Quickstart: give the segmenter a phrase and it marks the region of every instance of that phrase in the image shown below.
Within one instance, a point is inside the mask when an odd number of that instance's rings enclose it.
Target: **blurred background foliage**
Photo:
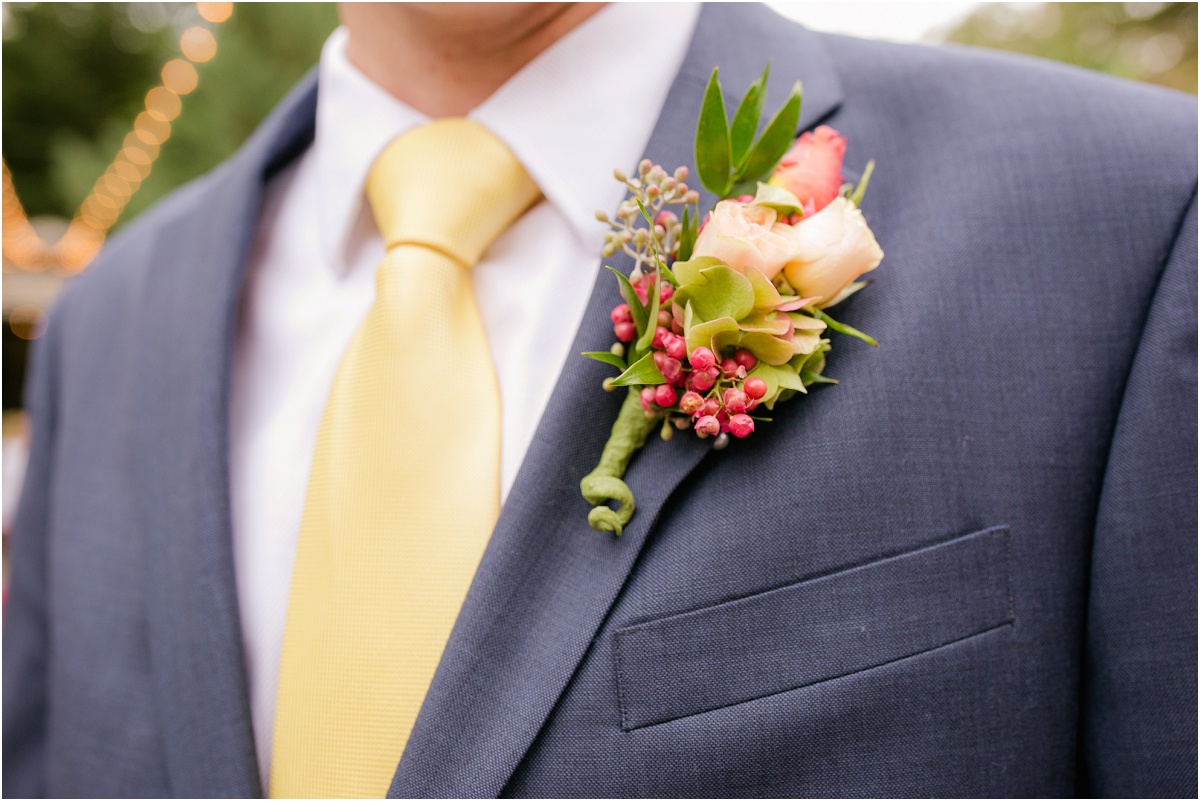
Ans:
[[[1076,3],[991,3],[983,5],[945,37],[950,41],[1013,51],[1069,63],[1125,78],[1154,83],[1194,94],[1197,90],[1197,3],[1142,3],[1080,2]]]
[[[3,156],[27,215],[71,216],[116,153],[165,61],[178,56],[180,33],[199,19],[192,3],[3,3]],[[173,188],[206,171],[232,153],[295,82],[316,63],[322,43],[338,22],[333,3],[240,3],[218,32],[218,52],[211,61],[198,65],[198,89],[183,98],[183,108],[150,173],[126,207],[118,226]]]

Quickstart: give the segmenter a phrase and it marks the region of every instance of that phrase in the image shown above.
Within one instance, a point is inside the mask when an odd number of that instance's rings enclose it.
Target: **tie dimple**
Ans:
[[[509,150],[480,124],[451,118],[414,129],[393,141],[378,158],[368,178],[367,196],[388,251],[377,272],[375,301],[347,350],[334,381],[318,433],[298,543],[282,650],[269,787],[272,797],[382,797],[386,791],[499,511],[500,405],[494,371],[468,272],[496,238],[538,198],[538,189]]]

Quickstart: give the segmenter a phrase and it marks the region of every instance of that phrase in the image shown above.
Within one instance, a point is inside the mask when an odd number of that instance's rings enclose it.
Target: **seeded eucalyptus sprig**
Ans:
[[[730,123],[727,117],[722,88],[718,79],[718,70],[714,68],[706,89],[697,126],[695,153],[698,177],[705,188],[722,198],[756,194],[757,182],[767,180],[794,140],[801,110],[802,89],[799,80],[794,84],[791,94],[766,125],[761,135],[755,140],[766,94],[766,84],[770,69],[769,63],[761,76],[747,89]]]

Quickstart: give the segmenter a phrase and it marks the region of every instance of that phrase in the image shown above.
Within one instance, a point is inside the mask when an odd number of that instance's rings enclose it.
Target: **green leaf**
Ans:
[[[622,298],[630,308],[632,317],[639,335],[645,331],[647,316],[645,307],[640,300],[627,277],[618,270],[606,265],[606,269],[610,270],[617,278],[619,282],[619,290]]]
[[[674,287],[678,287],[680,283],[671,270],[666,265],[661,259],[658,263],[658,268],[661,276]]]
[[[874,169],[875,163],[872,158],[867,164],[857,185],[848,198],[856,206],[860,206],[868,185],[869,181]]]
[[[766,207],[776,211],[780,218],[786,218],[798,213],[803,213],[803,209],[799,201],[794,194],[783,188],[762,182],[758,182],[753,204]]]
[[[588,358],[614,366],[620,371],[624,371],[627,367],[625,360],[610,352],[583,352],[581,355]]]
[[[641,200],[635,197],[635,200],[642,215],[649,225],[652,230],[655,223],[649,212]]]
[[[784,104],[776,113],[768,124],[762,135],[747,154],[743,162],[739,164],[734,176],[734,181],[749,180],[759,180],[767,178],[778,162],[787,151],[795,138],[801,106],[801,86],[798,81],[794,86],[791,94]]]
[[[848,325],[838,322],[822,311],[818,309],[814,311],[814,316],[818,319],[823,321],[832,330],[842,334],[858,338],[874,347],[878,347],[878,342],[868,335]]]
[[[741,162],[753,141],[759,124],[766,93],[766,84],[770,69],[770,61],[762,74],[747,90],[735,113],[730,129],[732,163],[736,164]]]
[[[700,272],[701,281],[687,284],[678,290],[681,304],[691,303],[695,312],[703,321],[726,317],[739,320],[751,312],[754,306],[755,294],[749,279],[724,263],[703,268]]]
[[[653,341],[655,330],[658,324],[657,320],[660,307],[661,297],[660,288],[661,277],[656,269],[654,284],[648,288],[648,294],[652,300],[647,313],[647,325],[636,343],[636,350],[640,352],[650,348]]]
[[[691,258],[697,234],[697,227],[695,219],[689,219],[689,208],[685,206],[681,220],[681,224],[680,243],[677,258],[680,261],[686,261]]]
[[[658,369],[653,360],[653,353],[651,352],[642,357],[611,382],[613,386],[626,386],[657,385],[666,383],[666,379]]]
[[[714,337],[721,334],[728,334],[737,335],[738,331],[736,319],[728,318],[721,318],[705,322],[697,323],[686,329],[687,350],[690,354],[695,348],[700,346],[712,348]]]
[[[731,148],[728,123],[721,89],[715,67],[706,90],[698,121],[695,145],[697,173],[703,186],[723,198],[730,182]]]

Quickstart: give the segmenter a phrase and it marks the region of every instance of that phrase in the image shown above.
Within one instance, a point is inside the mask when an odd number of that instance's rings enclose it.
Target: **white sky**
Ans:
[[[813,2],[809,3],[769,2],[765,3],[781,14],[816,30],[906,42],[925,40],[938,37],[930,35],[950,27],[965,18],[980,2],[849,2]]]

